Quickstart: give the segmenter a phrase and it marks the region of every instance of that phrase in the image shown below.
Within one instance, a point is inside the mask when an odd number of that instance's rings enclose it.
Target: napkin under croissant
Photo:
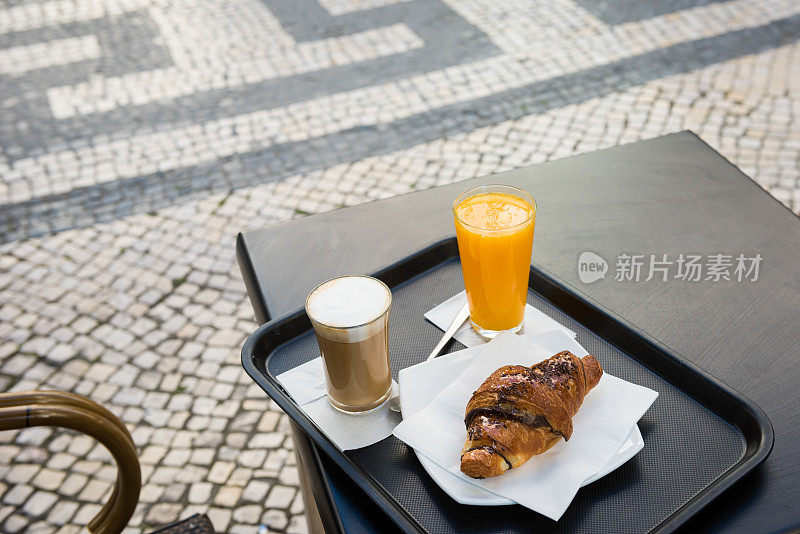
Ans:
[[[493,372],[473,394],[467,405],[465,420],[468,436],[461,455],[461,471],[473,478],[487,478],[501,475],[509,469],[519,467],[534,455],[545,452],[563,438],[568,441],[572,434],[572,417],[576,414],[588,392],[599,383],[603,370],[592,354],[579,358],[568,351],[563,351],[531,367],[512,365],[502,367]]]

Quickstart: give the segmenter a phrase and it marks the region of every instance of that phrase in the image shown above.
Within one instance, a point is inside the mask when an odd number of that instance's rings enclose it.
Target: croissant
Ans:
[[[510,468],[519,467],[534,455],[545,452],[563,438],[568,441],[572,434],[572,418],[580,407],[586,394],[599,383],[603,371],[596,359],[590,355],[580,358],[567,351],[563,351],[531,367],[512,365],[502,367],[493,372],[473,394],[467,405],[465,420],[468,436],[461,455],[461,471],[473,478],[487,478],[501,475]]]

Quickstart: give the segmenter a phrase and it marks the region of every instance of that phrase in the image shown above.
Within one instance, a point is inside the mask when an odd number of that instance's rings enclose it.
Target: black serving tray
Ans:
[[[244,369],[288,415],[406,532],[451,532],[484,533],[527,532],[545,529],[550,532],[671,532],[768,457],[774,442],[773,429],[765,413],[755,404],[613,314],[588,301],[541,270],[532,267],[528,302],[579,334],[576,340],[599,359],[606,372],[659,391],[660,397],[638,423],[646,445],[640,453],[614,472],[582,489],[558,523],[520,506],[486,507],[459,505],[443,492],[423,470],[411,448],[392,436],[371,446],[342,453],[299,408],[274,376],[320,355],[307,317],[303,310],[265,324],[248,338],[241,353]],[[451,237],[374,274],[392,288],[393,298],[389,330],[390,358],[394,378],[398,370],[423,361],[442,333],[422,317],[425,312],[463,289],[456,240]],[[461,348],[453,341],[450,350]]]

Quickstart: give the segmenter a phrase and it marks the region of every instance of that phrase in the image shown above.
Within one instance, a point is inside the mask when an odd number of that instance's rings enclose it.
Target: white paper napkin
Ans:
[[[322,358],[318,357],[281,374],[276,377],[301,408],[340,450],[351,450],[371,445],[388,437],[401,419],[400,414],[393,412],[385,405],[380,409],[368,414],[354,415],[345,414],[332,407],[326,395],[326,390]],[[397,383],[392,381],[394,391],[398,391]]]
[[[452,322],[458,312],[467,301],[466,292],[462,291],[425,313],[424,317],[442,330],[446,330]],[[556,321],[543,312],[526,303],[524,324],[520,334],[529,334],[541,332],[557,328],[561,328],[572,337],[576,337],[576,333]],[[467,347],[483,344],[487,341],[477,334],[472,328],[468,320],[455,334],[454,338]]]
[[[656,392],[604,373],[600,383],[587,395],[581,408],[573,419],[573,435],[568,442],[561,441],[547,452],[532,458],[520,467],[507,472],[502,476],[480,480],[470,478],[460,472],[460,454],[467,437],[463,419],[465,407],[472,394],[494,370],[504,365],[515,364],[530,366],[562,350],[569,350],[579,357],[588,354],[579,344],[562,330],[554,330],[540,335],[523,337],[504,332],[489,343],[456,380],[438,395],[426,408],[406,419],[395,428],[394,435],[456,476],[503,497],[513,500],[554,520],[558,520],[571,502],[582,482],[600,470],[619,448],[637,422],[657,397]]]

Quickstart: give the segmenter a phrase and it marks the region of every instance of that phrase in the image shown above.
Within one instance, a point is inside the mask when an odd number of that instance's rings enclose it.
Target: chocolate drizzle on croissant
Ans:
[[[498,476],[510,468],[519,467],[532,456],[546,451],[562,438],[568,441],[572,434],[572,418],[581,405],[585,396],[600,380],[603,369],[591,354],[580,359],[568,351],[563,351],[531,367],[506,366],[496,370],[473,394],[466,408],[465,424],[468,432],[468,439],[462,451],[461,471],[474,478]]]

